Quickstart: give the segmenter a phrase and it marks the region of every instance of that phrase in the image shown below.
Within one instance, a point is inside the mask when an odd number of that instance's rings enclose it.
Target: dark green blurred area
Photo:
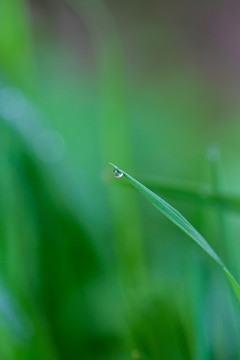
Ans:
[[[240,250],[239,165],[240,142],[239,71],[240,37],[239,6],[227,1],[173,1],[27,0],[0,0],[0,360],[47,360],[74,359],[95,360],[156,359],[236,360],[240,358],[240,318],[239,307],[224,277],[215,264],[182,233],[164,218],[121,180],[114,179],[108,162],[112,161],[150,186],[150,177],[154,177],[154,190],[176,207],[202,233],[239,280],[240,276],[239,254]],[[210,196],[229,196],[237,201],[234,207],[212,200],[210,206],[207,197],[201,195],[207,185]],[[192,185],[197,191],[191,195]]]

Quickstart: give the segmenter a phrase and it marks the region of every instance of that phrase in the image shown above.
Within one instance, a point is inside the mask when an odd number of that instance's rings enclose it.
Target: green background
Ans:
[[[221,270],[184,234],[160,214],[122,180],[114,179],[109,161],[124,169],[171,203],[196,227],[226,263],[236,278],[240,279],[239,242],[240,185],[239,154],[240,150],[239,63],[240,10],[238,4],[227,1],[148,1],[50,0],[46,1],[0,0],[0,358],[4,360],[33,360],[81,359],[88,360],[162,359],[231,360],[240,359],[240,339],[239,306]],[[208,201],[209,195],[231,197],[232,202]]]

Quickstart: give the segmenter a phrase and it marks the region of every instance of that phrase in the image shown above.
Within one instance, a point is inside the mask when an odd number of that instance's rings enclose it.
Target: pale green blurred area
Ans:
[[[184,235],[122,181],[114,179],[108,161],[113,162],[143,181],[152,176],[159,181],[191,189],[192,184],[201,190],[208,186],[212,194],[228,194],[238,199],[240,195],[239,142],[240,125],[239,90],[240,80],[238,67],[240,50],[237,40],[240,34],[239,8],[227,2],[203,1],[190,2],[89,0],[45,1],[1,0],[0,5],[0,360],[82,359],[121,360],[130,359],[155,360],[159,359],[234,360],[240,358],[239,306],[221,271]],[[182,192],[180,197],[157,187],[153,189],[179,210],[205,237],[239,280],[240,276],[239,254],[240,210],[208,205],[204,199],[193,201]]]

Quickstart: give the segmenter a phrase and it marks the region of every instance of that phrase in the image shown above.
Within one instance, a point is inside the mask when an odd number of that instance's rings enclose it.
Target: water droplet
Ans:
[[[114,170],[114,176],[117,178],[119,178],[123,176],[123,172],[119,169],[115,167]]]

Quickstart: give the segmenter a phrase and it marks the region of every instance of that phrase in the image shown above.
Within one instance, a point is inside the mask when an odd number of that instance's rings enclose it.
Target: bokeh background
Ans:
[[[1,0],[0,5],[0,358],[4,360],[48,360],[73,359],[96,360],[157,359],[240,360],[240,320],[239,306],[221,271],[190,239],[153,208],[121,179],[114,179],[108,161],[118,165],[148,186],[178,209],[202,233],[239,280],[240,276],[239,252],[240,248],[240,169],[239,164],[240,142],[240,70],[240,6],[236,1],[222,0],[195,1],[159,0]]]

